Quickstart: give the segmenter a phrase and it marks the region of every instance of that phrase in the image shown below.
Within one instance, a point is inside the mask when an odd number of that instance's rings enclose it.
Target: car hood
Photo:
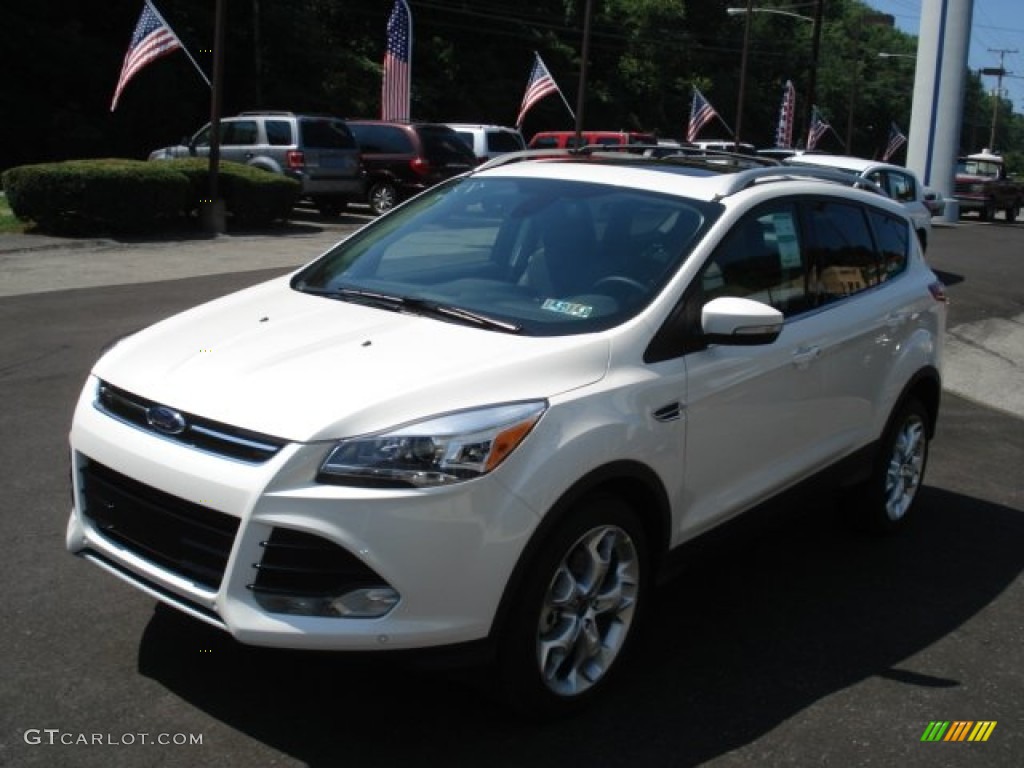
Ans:
[[[608,367],[609,343],[600,336],[528,337],[501,333],[309,295],[291,290],[287,276],[219,299],[163,321],[120,341],[94,366],[94,375],[133,394],[201,417],[293,441],[304,442],[368,433],[436,414],[495,403],[549,397],[600,380]]]

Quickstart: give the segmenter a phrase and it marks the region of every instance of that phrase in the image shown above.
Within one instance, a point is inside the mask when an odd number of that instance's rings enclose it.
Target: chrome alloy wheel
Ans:
[[[891,453],[886,473],[884,492],[886,514],[891,521],[899,521],[908,512],[922,482],[927,451],[926,423],[915,413],[910,413],[894,436]]]
[[[597,683],[609,669],[626,642],[634,616],[640,580],[640,564],[636,546],[626,531],[614,525],[603,525],[587,531],[568,550],[556,569],[544,596],[537,634],[536,651],[543,682],[552,693],[564,696],[576,696]]]

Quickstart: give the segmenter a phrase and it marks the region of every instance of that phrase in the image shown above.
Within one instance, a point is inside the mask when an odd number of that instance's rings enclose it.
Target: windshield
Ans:
[[[496,177],[462,177],[432,189],[350,237],[294,277],[292,284],[296,290],[395,310],[421,313],[452,322],[467,321],[494,330],[508,330],[531,335],[559,335],[595,332],[626,321],[649,303],[677,270],[720,206],[640,190],[562,180]]]
[[[969,159],[959,161],[957,165],[957,173],[966,175],[981,176],[993,178],[999,178],[1001,167],[999,164],[987,161]]]

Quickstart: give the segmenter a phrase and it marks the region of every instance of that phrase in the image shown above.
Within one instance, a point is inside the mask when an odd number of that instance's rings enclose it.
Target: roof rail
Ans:
[[[511,163],[529,160],[580,157],[620,157],[632,161],[643,160],[655,163],[668,160],[677,161],[687,159],[696,160],[695,165],[708,166],[713,164],[707,162],[707,158],[730,159],[750,165],[763,166],[778,166],[778,162],[772,159],[721,150],[703,149],[692,147],[670,147],[654,144],[589,144],[577,147],[527,149],[502,154],[477,167],[477,170],[488,169]],[[655,156],[642,154],[649,149],[663,153]]]
[[[815,167],[801,167],[778,164],[774,167],[768,167],[748,169],[735,174],[717,198],[723,198],[766,181],[788,180],[807,178],[828,181],[869,191],[888,196],[880,185],[871,181],[839,170]]]
[[[888,197],[883,188],[876,183],[841,170],[819,167],[786,165],[772,159],[753,157],[745,154],[714,150],[704,150],[682,147],[680,152],[660,157],[626,154],[623,150],[648,148],[644,145],[588,145],[577,148],[555,148],[524,150],[502,154],[476,167],[474,171],[486,170],[518,162],[541,159],[593,158],[648,163],[653,167],[680,166],[715,170],[732,175],[715,199],[727,197],[760,183],[784,180],[815,179],[863,189]],[[715,160],[729,160],[733,165],[727,166]]]

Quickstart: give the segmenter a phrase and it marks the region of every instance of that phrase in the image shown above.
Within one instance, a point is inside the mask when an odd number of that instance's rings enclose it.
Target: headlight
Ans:
[[[486,474],[499,465],[522,441],[535,425],[548,406],[542,400],[489,407],[443,415],[378,434],[342,440],[333,449],[321,466],[318,478],[320,482],[367,487],[430,487],[466,481]]]

